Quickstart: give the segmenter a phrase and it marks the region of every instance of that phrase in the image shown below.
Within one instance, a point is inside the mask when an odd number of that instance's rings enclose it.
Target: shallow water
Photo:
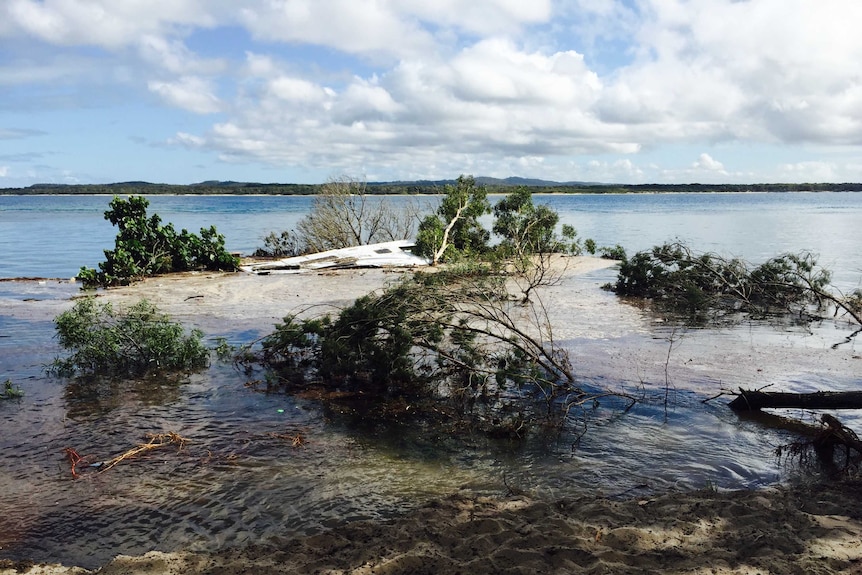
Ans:
[[[584,385],[624,390],[642,401],[625,414],[619,402],[609,398],[583,412],[573,412],[569,433],[534,436],[521,444],[478,437],[455,439],[420,430],[381,431],[359,428],[311,402],[257,392],[244,384],[250,379],[230,366],[216,362],[207,370],[173,380],[161,378],[119,382],[86,382],[49,378],[42,369],[58,353],[51,322],[0,317],[0,367],[27,392],[22,400],[0,402],[0,549],[0,557],[56,561],[94,568],[119,553],[138,554],[153,549],[215,549],[318,531],[343,521],[387,518],[431,499],[461,490],[492,495],[521,490],[538,497],[558,498],[586,492],[617,496],[637,496],[683,488],[753,488],[789,478],[789,473],[774,456],[773,449],[795,437],[736,417],[722,401],[700,403],[720,390],[725,380],[754,387],[772,380],[788,389],[859,387],[858,371],[839,362],[859,362],[855,340],[834,354],[829,345],[848,332],[825,326],[812,331],[752,326],[731,329],[676,331],[635,308],[619,306],[613,296],[597,289],[611,270],[579,277],[561,288],[593,298],[597,315],[580,315],[562,333]],[[104,471],[84,467],[80,479],[73,479],[62,449],[72,447],[91,461],[105,461],[145,441],[147,433],[177,432],[189,441],[181,449],[168,445]],[[49,303],[64,296],[68,285],[12,282],[3,289]],[[231,341],[247,341],[257,334],[225,329]],[[300,434],[304,446],[293,447],[289,438]]]

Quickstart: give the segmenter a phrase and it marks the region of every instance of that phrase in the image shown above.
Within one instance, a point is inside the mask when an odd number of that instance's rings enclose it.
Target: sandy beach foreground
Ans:
[[[533,574],[537,573],[582,574],[798,574],[862,573],[862,482],[846,482],[832,485],[724,493],[709,491],[618,501],[588,495],[548,503],[521,497],[477,499],[465,494],[436,501],[407,516],[383,523],[349,523],[320,535],[210,554],[151,552],[139,557],[119,556],[96,572],[61,565],[0,564],[0,573],[119,575],[137,573],[156,575],[181,574],[301,573],[338,574]]]
[[[609,497],[593,492],[550,501],[502,492],[498,498],[480,498],[466,491],[430,503],[405,516],[382,522],[348,522],[316,536],[276,541],[213,553],[151,552],[139,557],[120,556],[95,571],[69,566],[0,561],[0,575],[23,573],[52,575],[96,573],[107,575],[145,573],[154,575],[219,573],[426,574],[544,573],[795,574],[862,573],[862,480],[846,480],[833,483],[743,491],[704,490],[641,498]],[[357,270],[335,274],[261,277],[241,274],[194,274],[150,279],[135,286],[102,292],[103,299],[123,304],[145,297],[182,322],[215,332],[228,321],[233,328],[264,328],[287,314],[341,305],[388,282],[399,274],[373,270]],[[639,330],[643,318],[628,306],[610,305],[605,297],[580,293],[564,311],[578,314],[586,331],[606,338],[591,312],[614,320],[609,324]],[[35,319],[49,319],[72,304],[64,299],[33,302],[4,302],[0,313]],[[574,258],[567,261],[566,274],[572,275],[610,265],[594,258]],[[859,362],[847,357],[850,371]]]

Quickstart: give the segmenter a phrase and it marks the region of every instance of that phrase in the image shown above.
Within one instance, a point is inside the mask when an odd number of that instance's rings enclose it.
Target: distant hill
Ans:
[[[475,180],[487,186],[515,186],[538,187],[567,187],[590,186],[596,186],[609,185],[599,182],[569,181],[565,182],[561,182],[530,178],[516,177],[509,177],[502,179],[487,177],[480,177]]]
[[[588,182],[576,181],[560,182],[540,179],[519,177],[515,176],[504,178],[499,178],[480,176],[475,178],[477,183],[490,187],[513,187],[517,186],[536,187],[565,187],[588,186],[596,186],[609,185],[598,182]],[[444,185],[451,185],[456,183],[456,179],[447,179],[445,180],[388,181],[374,182],[368,182],[368,186],[404,186],[441,187]]]
[[[516,186],[524,186],[540,193],[584,193],[599,194],[622,193],[697,193],[726,192],[862,191],[862,183],[813,183],[787,184],[777,183],[755,184],[612,184],[576,181],[560,182],[515,176],[506,178],[477,177],[476,181],[485,186],[490,193],[501,194]],[[0,188],[0,195],[35,195],[40,194],[89,195],[157,195],[162,194],[191,195],[311,195],[319,193],[325,184],[289,184],[244,182],[211,180],[188,185],[180,185],[134,181],[105,184],[82,184],[74,185],[45,183],[32,185],[25,188]],[[455,184],[455,179],[441,180],[427,180],[380,182],[367,182],[366,193],[384,195],[415,194],[440,194],[446,184]]]

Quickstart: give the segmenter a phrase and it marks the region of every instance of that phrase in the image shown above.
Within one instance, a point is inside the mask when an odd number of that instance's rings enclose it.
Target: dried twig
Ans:
[[[104,462],[99,471],[100,473],[108,470],[123,461],[144,452],[171,444],[178,443],[181,450],[187,440],[178,434],[173,432],[169,432],[164,434],[146,434],[149,438],[149,442],[139,445],[108,461]]]

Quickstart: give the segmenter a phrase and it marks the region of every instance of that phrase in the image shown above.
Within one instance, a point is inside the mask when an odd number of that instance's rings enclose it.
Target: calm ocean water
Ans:
[[[599,245],[621,245],[630,253],[679,237],[694,248],[758,261],[783,252],[807,250],[820,254],[821,263],[835,272],[840,288],[858,287],[862,269],[862,193],[731,193],[711,194],[536,195],[535,202],[548,204],[560,213],[562,223],[574,225],[581,237],[594,239]],[[102,249],[111,248],[116,231],[102,216],[111,198],[104,196],[0,196],[0,277],[71,277],[83,266],[93,267],[103,259]],[[313,200],[309,197],[279,196],[151,196],[150,213],[158,213],[164,221],[196,232],[202,227],[213,225],[225,236],[228,249],[248,254],[261,245],[263,237],[272,231],[290,230],[309,209]],[[386,199],[396,205],[411,203],[433,210],[434,197],[395,197]]]
[[[550,499],[592,492],[638,496],[682,488],[751,488],[786,479],[789,473],[774,456],[774,447],[798,439],[791,434],[739,418],[720,401],[700,403],[723,387],[775,385],[785,390],[860,389],[858,344],[854,339],[833,350],[852,330],[845,324],[782,329],[755,325],[677,333],[648,318],[635,334],[604,311],[620,307],[614,296],[597,288],[614,274],[607,270],[572,280],[573,297],[595,297],[596,315],[587,326],[601,335],[573,336],[564,342],[583,381],[644,394],[644,400],[623,416],[615,406],[602,406],[574,450],[572,437],[532,439],[522,445],[475,438],[460,443],[441,435],[360,431],[308,401],[280,394],[256,393],[244,385],[248,378],[230,365],[214,362],[210,368],[174,381],[159,377],[127,381],[59,380],[42,370],[59,352],[52,322],[28,320],[0,311],[0,381],[9,376],[26,391],[22,400],[0,402],[0,558],[58,561],[95,568],[119,553],[140,554],[150,550],[213,550],[315,532],[344,521],[389,518],[427,500],[460,491],[497,495],[509,484]],[[859,287],[862,270],[862,193],[779,194],[557,195],[536,197],[559,212],[562,220],[601,245],[621,244],[630,253],[679,237],[697,249],[758,260],[787,251],[810,250],[819,254],[842,289]],[[0,196],[0,277],[72,277],[82,265],[96,266],[116,232],[102,216],[111,198],[103,196]],[[180,229],[216,225],[231,250],[250,254],[268,232],[292,228],[312,205],[308,197],[153,197],[149,209]],[[176,430],[191,441],[181,452],[164,452],[73,481],[62,448],[69,446],[100,460],[121,453],[150,433]],[[65,300],[75,293],[75,286],[58,282],[0,282],[0,301]],[[308,441],[302,449],[293,448],[281,437],[300,432]],[[230,341],[247,341],[261,334],[235,333],[224,327]],[[397,197],[389,201],[434,203],[434,198]],[[559,321],[576,326],[587,318],[562,316]],[[858,431],[862,417],[840,416]]]

